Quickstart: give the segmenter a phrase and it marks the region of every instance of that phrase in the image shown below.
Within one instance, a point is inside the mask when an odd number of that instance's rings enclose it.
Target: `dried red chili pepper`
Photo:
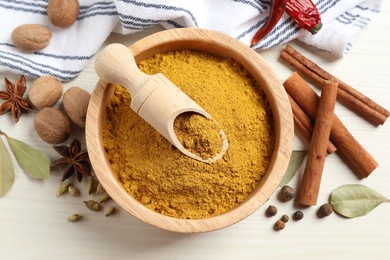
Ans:
[[[251,47],[253,46],[268,34],[275,26],[281,18],[284,12],[284,11],[302,28],[309,31],[313,34],[317,33],[321,28],[322,26],[320,14],[318,10],[311,0],[274,0],[271,9],[269,17],[267,21],[256,33],[253,38],[251,42]]]
[[[251,47],[253,46],[268,34],[275,26],[278,22],[282,16],[286,8],[287,2],[289,0],[274,0],[271,7],[270,14],[267,21],[266,22],[256,33],[253,38],[251,42]]]
[[[288,0],[286,8],[286,13],[302,28],[309,31],[313,34],[317,33],[321,28],[322,26],[320,14],[318,10],[311,0]]]

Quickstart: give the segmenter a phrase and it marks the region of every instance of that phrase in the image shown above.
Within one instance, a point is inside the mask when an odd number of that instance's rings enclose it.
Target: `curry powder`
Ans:
[[[125,88],[118,85],[106,110],[107,114],[103,132],[104,146],[112,169],[125,190],[141,203],[153,211],[176,218],[196,219],[212,217],[229,211],[245,200],[256,187],[267,170],[274,147],[274,122],[268,102],[261,88],[245,68],[233,60],[198,51],[182,50],[158,55],[139,63],[140,69],[148,74],[162,73],[209,113],[220,124],[229,141],[229,147],[223,158],[210,164],[199,162],[184,155],[130,109],[130,96]]]

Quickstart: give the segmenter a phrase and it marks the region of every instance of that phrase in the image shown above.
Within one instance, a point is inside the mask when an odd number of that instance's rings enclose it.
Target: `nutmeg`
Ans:
[[[42,25],[36,24],[24,24],[19,26],[14,29],[11,35],[11,39],[15,46],[21,50],[31,52],[38,51],[48,46],[52,37],[51,31],[46,27]]]
[[[61,97],[63,92],[63,86],[61,82],[56,78],[52,76],[42,76],[35,80],[32,84],[28,93],[28,97],[31,102],[35,107],[35,108],[39,110],[45,107],[50,107],[54,105]]]
[[[64,93],[63,100],[63,104],[65,112],[71,121],[81,128],[85,128],[85,124],[87,111],[89,102],[91,95],[86,91],[78,87],[71,87]]]
[[[58,144],[66,140],[70,135],[71,131],[71,127],[70,122],[66,114],[55,108],[49,107],[45,107],[37,113],[34,122],[34,127],[37,133],[41,138],[43,140],[48,143],[53,144]]]
[[[49,0],[48,2],[47,11],[49,19],[52,23],[54,25],[58,27],[65,28],[66,28],[72,25],[76,20],[78,16],[79,12],[79,4],[78,0]]]

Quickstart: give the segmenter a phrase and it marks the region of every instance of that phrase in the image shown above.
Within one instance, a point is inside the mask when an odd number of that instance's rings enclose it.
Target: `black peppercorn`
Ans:
[[[293,215],[292,217],[294,221],[298,221],[302,219],[304,216],[303,212],[301,211],[296,211]]]
[[[288,223],[289,219],[288,215],[284,214],[283,216],[282,214],[281,220],[286,223],[287,221]]]
[[[285,222],[281,220],[278,220],[274,225],[274,230],[277,231],[283,230],[285,227]]]
[[[266,216],[269,217],[275,216],[277,213],[277,208],[274,206],[270,205],[267,209],[265,213]]]
[[[292,200],[295,196],[295,189],[287,185],[286,185],[284,186],[283,186],[279,193],[279,195],[278,197],[280,201],[284,202]]]
[[[333,208],[331,204],[327,203],[326,203],[322,205],[321,205],[317,212],[317,216],[320,218],[326,217],[332,214],[333,210]]]

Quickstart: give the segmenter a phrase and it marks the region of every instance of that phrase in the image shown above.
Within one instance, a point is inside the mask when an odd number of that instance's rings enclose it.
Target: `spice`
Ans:
[[[301,135],[305,140],[309,145],[312,137],[313,128],[314,130],[313,124],[311,120],[290,95],[288,95],[293,114],[294,123],[294,127],[297,133]],[[327,147],[327,154],[330,154],[336,151],[337,149],[329,140]]]
[[[88,181],[87,187],[87,191],[89,195],[90,195],[96,192],[98,183],[99,183],[95,176],[91,176]]]
[[[294,221],[298,221],[302,219],[304,216],[303,212],[301,211],[296,211],[293,215],[292,217]]]
[[[80,196],[80,190],[76,187],[72,185],[69,185],[68,188],[68,193],[73,196]]]
[[[93,211],[100,211],[102,207],[100,203],[96,201],[92,200],[87,200],[89,201],[84,201],[85,206],[89,209]]]
[[[368,177],[375,169],[378,165],[374,158],[362,147],[346,128],[344,125],[336,115],[333,116],[330,138],[332,142],[337,148],[338,154],[341,157],[360,179]],[[290,76],[283,84],[286,90],[297,103],[312,119],[316,119],[319,98],[314,91],[298,73],[294,72]]]
[[[322,28],[321,17],[319,12],[314,3],[310,0],[287,0],[286,13],[302,28],[311,32],[311,34],[315,34]]]
[[[107,217],[115,213],[116,212],[116,208],[113,206],[111,206],[107,208],[105,215]]]
[[[269,217],[275,216],[277,213],[277,208],[274,206],[270,205],[267,209],[265,213],[266,216]]]
[[[305,168],[298,192],[297,201],[300,204],[309,206],[316,204],[320,186],[325,159],[327,152],[327,146],[329,142],[330,132],[331,131],[338,86],[338,83],[334,81],[326,81],[325,83],[327,86],[323,88],[318,106],[316,119],[307,159]]]
[[[58,188],[57,193],[56,192],[57,197],[59,197],[66,193],[67,192],[68,192],[69,183],[68,182],[64,182],[63,180]]]
[[[292,200],[295,196],[295,189],[287,185],[284,185],[281,189],[278,197],[280,201],[284,202]]]
[[[66,167],[62,179],[63,181],[75,174],[79,182],[81,182],[83,175],[90,176],[91,174],[91,165],[89,159],[88,154],[86,150],[81,150],[81,145],[80,140],[74,139],[69,147],[63,145],[61,146],[53,146],[56,152],[63,157],[51,163],[51,169]]]
[[[24,110],[28,111],[35,110],[29,100],[23,97],[26,90],[26,81],[25,76],[21,75],[14,85],[5,77],[5,83],[6,91],[0,91],[0,99],[6,100],[0,105],[0,116],[10,111],[15,122],[18,122],[22,114],[23,109]]]
[[[384,124],[384,123],[390,115],[390,112],[352,87],[326,71],[309,59],[305,57],[288,44],[279,57],[301,73],[316,85],[322,87],[323,80],[329,80],[333,78],[339,83],[339,87],[337,96],[338,100],[348,107],[363,118],[375,125]]]
[[[321,205],[317,212],[317,216],[320,218],[326,217],[332,214],[333,210],[333,208],[331,204],[327,203],[326,203],[322,205]]]
[[[233,60],[197,51],[182,50],[159,55],[139,63],[140,69],[149,74],[162,73],[210,114],[221,126],[229,141],[229,149],[222,159],[209,164],[202,163],[185,156],[130,109],[130,97],[126,89],[118,86],[107,108],[107,114],[103,132],[103,142],[111,168],[126,191],[137,200],[150,209],[168,216],[191,219],[206,218],[219,215],[232,209],[245,200],[250,193],[254,191],[262,177],[266,173],[274,147],[274,126],[269,105],[261,88],[246,69]]]
[[[289,216],[285,214],[283,214],[280,220],[281,220],[286,223],[289,221]]]
[[[107,192],[103,192],[105,193],[100,194],[98,198],[98,201],[101,203],[103,203],[111,199],[111,198]]]
[[[286,4],[288,3],[288,0],[273,0],[271,8],[270,13],[267,20],[263,26],[257,31],[253,38],[251,42],[251,47],[252,47],[268,34],[275,26],[281,18],[286,8]]]
[[[274,230],[277,231],[283,230],[285,227],[285,222],[281,220],[278,220],[274,225]]]
[[[214,157],[220,152],[222,145],[222,137],[219,132],[220,132],[220,126],[214,121],[203,116],[199,114],[188,112],[179,115],[175,120],[174,125],[175,133],[180,143],[190,152],[204,159],[209,159]]]
[[[68,217],[67,220],[74,223],[80,221],[83,217],[83,215],[77,214],[78,213],[74,214]]]

